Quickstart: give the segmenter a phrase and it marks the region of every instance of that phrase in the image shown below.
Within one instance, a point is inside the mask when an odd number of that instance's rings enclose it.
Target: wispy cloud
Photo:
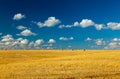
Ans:
[[[74,37],[66,38],[68,37],[60,37],[59,40],[66,41],[70,40],[74,40]]]
[[[27,27],[20,25],[16,27],[18,28],[16,29],[22,30],[27,29]]]

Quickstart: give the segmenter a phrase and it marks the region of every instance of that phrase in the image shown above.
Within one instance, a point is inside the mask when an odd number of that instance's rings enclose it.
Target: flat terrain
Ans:
[[[79,50],[39,50],[3,50],[5,51],[0,51],[0,79],[120,79],[120,50],[85,50],[87,51]]]

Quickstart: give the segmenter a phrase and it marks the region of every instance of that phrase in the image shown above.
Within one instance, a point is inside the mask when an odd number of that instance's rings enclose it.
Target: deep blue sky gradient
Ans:
[[[60,20],[62,23],[60,24],[65,24],[65,25],[69,24],[70,25],[74,23],[76,21],[80,22],[83,19],[90,19],[99,24],[105,24],[109,22],[120,22],[120,0],[0,0],[0,32],[4,33],[3,34],[3,35],[10,34],[17,38],[21,36],[15,36],[22,31],[16,29],[17,26],[19,25],[23,25],[32,29],[30,30],[38,34],[37,35],[37,36],[24,37],[24,36],[21,38],[26,38],[30,40],[35,40],[41,38],[45,40],[46,41],[51,38],[55,39],[58,42],[54,45],[59,48],[61,46],[62,48],[66,48],[66,46],[70,45],[74,48],[86,48],[90,49],[90,48],[86,42],[84,41],[87,37],[91,37],[93,39],[104,38],[105,40],[109,40],[116,37],[119,38],[120,36],[120,32],[119,30],[115,31],[108,29],[110,30],[101,30],[99,31],[94,28],[95,27],[81,28],[77,27],[60,29],[59,30],[58,25],[54,27],[48,28],[47,27],[40,29],[39,27],[32,23],[32,21],[36,21],[37,22],[39,21],[44,22],[48,17],[53,16]],[[27,16],[26,17],[26,18],[19,21],[15,21],[12,19],[15,14],[18,14],[16,13],[21,13]],[[69,37],[73,36],[75,40],[71,41],[60,41],[59,38],[60,36]],[[100,49],[103,47],[99,47]]]

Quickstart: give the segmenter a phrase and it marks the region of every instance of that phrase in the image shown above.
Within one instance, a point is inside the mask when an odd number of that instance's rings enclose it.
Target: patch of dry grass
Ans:
[[[89,50],[85,51],[81,50],[73,50],[75,51],[69,50],[8,50],[4,51],[0,51],[0,79],[120,79],[120,51],[118,50]]]

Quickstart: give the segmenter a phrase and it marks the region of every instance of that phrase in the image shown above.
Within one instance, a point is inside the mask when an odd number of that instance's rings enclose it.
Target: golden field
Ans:
[[[87,51],[79,50],[39,50],[1,50],[0,53],[0,79],[120,79],[120,50],[85,50]]]

